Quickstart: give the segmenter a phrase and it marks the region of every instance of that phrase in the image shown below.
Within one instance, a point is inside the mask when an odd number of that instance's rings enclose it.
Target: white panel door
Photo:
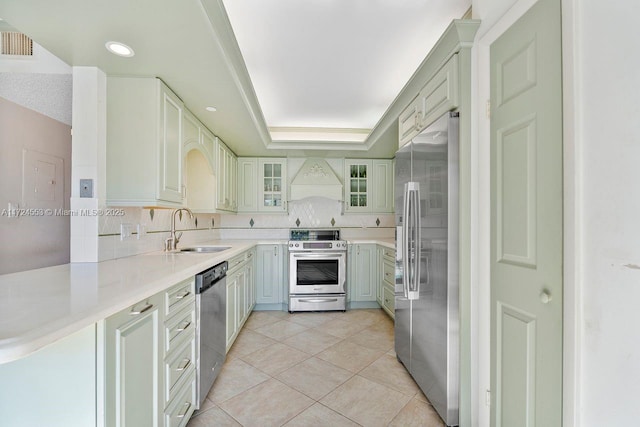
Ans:
[[[491,373],[492,407],[490,425],[504,427],[553,427],[562,425],[562,148],[560,0],[540,0],[521,18],[491,45]]]

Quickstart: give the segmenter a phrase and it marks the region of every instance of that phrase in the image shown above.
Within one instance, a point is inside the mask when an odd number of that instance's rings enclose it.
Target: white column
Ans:
[[[73,213],[89,212],[103,206],[106,195],[106,75],[97,67],[73,67],[72,149],[71,197],[70,206]],[[71,217],[71,251],[70,258],[71,262],[98,262],[99,217],[95,215],[76,215]],[[80,179],[93,179],[93,197],[80,198]]]

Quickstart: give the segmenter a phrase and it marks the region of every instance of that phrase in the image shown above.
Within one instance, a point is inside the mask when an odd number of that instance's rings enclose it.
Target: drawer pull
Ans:
[[[329,303],[338,301],[338,299],[336,298],[316,298],[312,299],[299,299],[300,302],[307,303]]]
[[[186,297],[192,293],[190,291],[186,291],[184,292],[176,295],[176,299],[182,299]]]
[[[191,360],[187,358],[186,357],[176,369],[177,372],[180,372],[186,370],[191,364]]]
[[[251,258],[253,255],[253,253],[249,253],[248,256],[248,258]]]
[[[184,321],[181,327],[176,329],[179,332],[181,332],[185,330],[191,325],[191,321]]]
[[[185,416],[188,412],[191,406],[191,403],[189,402],[185,402],[185,405],[184,403],[183,408],[177,416],[177,418],[184,418]]]
[[[131,313],[130,311],[130,315],[138,315],[143,313],[151,309],[155,305],[147,303],[146,304],[146,305],[140,309],[138,310],[135,309],[135,307],[133,307]]]
[[[389,277],[391,275],[389,273],[385,272],[385,277]]]

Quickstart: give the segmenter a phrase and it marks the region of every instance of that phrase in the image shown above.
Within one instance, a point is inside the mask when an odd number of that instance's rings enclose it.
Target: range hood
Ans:
[[[307,159],[291,183],[290,188],[290,194],[291,200],[300,200],[309,197],[322,197],[339,201],[343,201],[343,188],[342,184],[328,163],[322,159]]]

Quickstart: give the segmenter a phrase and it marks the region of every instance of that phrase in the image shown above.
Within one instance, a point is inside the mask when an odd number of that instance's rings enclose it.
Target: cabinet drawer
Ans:
[[[189,307],[176,315],[165,323],[165,348],[166,354],[170,352],[186,339],[193,338],[195,335],[195,306],[193,307]]]
[[[176,385],[184,378],[190,376],[195,377],[195,363],[196,359],[195,346],[195,339],[191,339],[185,343],[182,347],[178,348],[172,356],[169,356],[165,364],[165,404],[173,398],[176,392]]]
[[[191,382],[187,383],[179,392],[176,397],[168,407],[165,412],[165,421],[164,425],[167,427],[184,427],[188,422],[195,409],[196,403],[196,383],[195,378]]]
[[[231,258],[228,262],[228,270],[227,274],[234,271],[242,265],[247,259],[249,255],[250,251],[248,251]]]
[[[165,318],[173,317],[172,316],[186,306],[194,303],[195,295],[195,283],[194,278],[191,278],[178,284],[165,291]]]
[[[395,249],[392,249],[384,247],[382,251],[384,260],[389,262],[393,264],[394,262],[395,264],[395,257],[396,253]]]
[[[388,284],[393,287],[395,283],[395,265],[390,263],[385,260],[383,263],[383,272],[382,270],[383,275],[383,279],[384,283]]]
[[[382,299],[383,307],[386,308],[389,313],[393,318],[395,306],[395,294],[393,288],[386,285],[383,288],[383,294]]]

